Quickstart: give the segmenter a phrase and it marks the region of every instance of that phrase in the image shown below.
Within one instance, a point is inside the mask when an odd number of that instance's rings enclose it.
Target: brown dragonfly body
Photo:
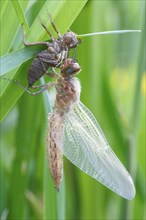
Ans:
[[[62,65],[61,70],[61,74],[62,76],[58,78],[58,82],[55,87],[56,87],[56,93],[55,108],[54,110],[49,117],[49,129],[47,143],[47,147],[49,162],[49,166],[52,178],[56,189],[59,190],[60,183],[62,178],[63,163],[62,156],[62,149],[63,127],[66,114],[68,113],[74,104],[75,103],[79,100],[80,94],[80,87],[79,83],[75,77],[74,79],[74,75],[80,70],[80,67],[78,63],[77,63],[72,59],[67,59],[65,63]]]
[[[49,68],[56,67],[60,68],[61,64],[67,59],[70,49],[73,48],[75,49],[80,42],[81,42],[77,37],[75,33],[71,32],[67,32],[63,35],[60,34],[57,29],[50,15],[49,16],[50,20],[53,27],[58,36],[58,38],[54,38],[48,29],[42,21],[41,20],[41,24],[51,38],[50,42],[32,42],[30,43],[26,42],[25,38],[25,34],[23,32],[23,43],[25,46],[38,45],[45,45],[47,48],[39,53],[37,55],[33,61],[28,72],[28,87],[32,87],[34,83],[38,80],[45,74],[50,75],[48,69]]]
[[[48,33],[52,39],[52,43],[46,42],[25,43],[25,37],[23,42],[25,45],[46,44],[47,49],[38,54],[38,55],[33,62],[28,75],[28,85],[34,89],[42,88],[38,92],[32,93],[16,80],[12,81],[16,83],[32,96],[36,95],[48,89],[52,86],[55,86],[56,90],[56,96],[54,110],[49,116],[47,143],[47,147],[50,171],[56,190],[59,191],[63,170],[63,155],[84,172],[97,180],[110,189],[124,198],[130,200],[134,198],[135,194],[135,188],[131,177],[123,165],[110,147],[101,129],[92,113],[83,104],[80,100],[80,82],[74,77],[80,70],[80,65],[72,58],[68,58],[68,53],[71,48],[76,48],[79,42],[76,37],[77,36],[69,32],[65,33],[68,35],[61,36],[58,32],[52,20],[50,19],[53,27],[59,36],[58,40],[53,38],[43,22],[42,25]],[[31,86],[45,73],[57,79],[57,82],[51,82],[43,85]],[[60,71],[60,74],[56,73],[52,66],[59,67]],[[51,66],[54,73],[49,73],[46,69]]]

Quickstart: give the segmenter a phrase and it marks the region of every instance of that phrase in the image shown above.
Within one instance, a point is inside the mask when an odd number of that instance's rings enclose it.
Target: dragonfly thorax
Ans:
[[[57,40],[55,40],[51,43],[49,43],[48,48],[47,47],[48,52],[52,54],[52,53],[57,54],[61,52],[62,48],[60,42]]]
[[[57,93],[56,97],[55,106],[56,107],[58,111],[63,112],[68,112],[77,101],[79,101],[80,95],[80,85],[79,81],[75,78],[69,78],[65,79],[61,78],[63,79],[59,79],[56,88]]]

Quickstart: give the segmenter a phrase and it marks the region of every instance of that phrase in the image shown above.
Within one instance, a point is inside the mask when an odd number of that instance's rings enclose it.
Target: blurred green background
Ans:
[[[29,54],[33,48],[31,48],[18,54],[10,52],[19,50],[21,47],[22,36],[20,28],[21,23],[24,23],[28,41],[47,40],[47,35],[39,23],[38,16],[40,16],[50,28],[50,24],[47,15],[47,9],[51,14],[57,27],[62,34],[66,32],[69,28],[77,34],[105,31],[110,30],[141,29],[142,33],[130,33],[118,35],[103,35],[84,38],[82,44],[77,47],[77,59],[81,66],[82,70],[78,76],[82,86],[81,100],[93,113],[97,119],[110,145],[130,173],[134,180],[136,191],[136,197],[131,201],[127,201],[109,190],[92,178],[88,176],[81,171],[64,158],[64,176],[60,191],[56,193],[49,174],[45,148],[47,128],[47,111],[50,110],[47,104],[44,104],[44,93],[32,98],[16,85],[5,80],[1,76],[1,131],[0,204],[0,211],[1,219],[90,219],[146,219],[145,206],[145,172],[145,98],[146,94],[145,81],[146,78],[145,73],[144,58],[146,58],[144,52],[145,46],[144,42],[145,24],[145,1],[114,1],[1,1],[1,16],[0,20],[1,28],[1,54],[5,63],[4,67],[5,77],[19,80],[23,85],[27,85],[27,71],[32,60]]]

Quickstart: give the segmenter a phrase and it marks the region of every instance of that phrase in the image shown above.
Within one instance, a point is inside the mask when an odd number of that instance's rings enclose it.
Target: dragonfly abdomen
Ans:
[[[47,147],[49,163],[50,172],[54,183],[54,185],[57,191],[59,191],[59,187],[62,179],[63,168],[62,149],[62,145],[63,127],[63,117],[56,111],[52,113],[49,119],[49,130],[48,134]]]
[[[42,66],[41,60],[37,57],[36,57],[32,63],[29,70],[28,75],[28,87],[31,87],[39,78],[40,80],[40,77],[44,75],[45,71]],[[49,64],[47,63],[43,63],[45,69],[48,69],[49,68]]]
[[[47,74],[48,68],[51,67],[59,66],[60,65],[59,62],[64,59],[65,53],[61,53],[61,49],[60,48],[56,46],[54,50],[53,50],[51,46],[47,48],[49,49],[47,50],[45,50],[39,53],[35,59],[33,61],[28,72],[28,87],[30,87],[45,74]]]

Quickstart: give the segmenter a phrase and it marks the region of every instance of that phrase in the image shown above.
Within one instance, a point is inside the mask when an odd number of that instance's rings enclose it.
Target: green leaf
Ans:
[[[0,25],[1,29],[0,34],[1,44],[0,53],[1,57],[2,55],[6,55],[10,50],[16,35],[19,24],[18,18],[17,18],[15,9],[14,8],[11,1],[1,1],[1,8]],[[25,1],[21,1],[22,6],[23,10],[25,10],[27,6],[28,2],[27,0]]]
[[[6,73],[18,67],[26,61],[33,57],[35,55],[39,52],[40,52],[43,47],[33,46],[31,47],[27,47],[19,49],[8,54],[2,57],[1,56],[0,63],[2,64],[1,67],[0,74],[1,76]]]
[[[33,161],[36,160],[35,153],[37,148],[38,154],[42,151],[36,147],[40,145],[39,141],[37,140],[37,136],[39,136],[41,141],[40,124],[43,120],[41,113],[44,111],[43,106],[41,94],[39,97],[32,97],[25,93],[22,100],[21,98],[18,105],[18,109],[19,114],[17,124],[15,140],[14,144],[16,152],[14,159],[12,168],[11,183],[11,189],[9,195],[10,204],[10,208],[11,212],[9,214],[9,219],[27,219],[26,214],[26,202],[25,195],[28,190],[28,185],[29,179],[36,175],[35,171],[35,165]],[[35,192],[35,188],[33,185],[32,191]],[[23,129],[26,134],[24,139]],[[15,197],[15,203],[13,201]],[[41,214],[41,211],[38,213]]]
[[[1,108],[0,121],[4,118],[9,111],[14,105],[18,99],[22,95],[24,91],[16,84],[2,78],[1,80],[1,84],[4,89],[3,89],[0,99],[1,104]],[[16,71],[16,75],[12,70],[9,74],[11,75],[15,74],[15,78],[19,81],[21,82],[25,82],[24,85],[26,87],[27,87],[26,80],[26,74],[29,68],[30,62],[29,62],[22,64],[18,71]],[[22,74],[23,73],[25,74]]]
[[[17,16],[19,20],[20,25],[21,24],[24,24],[25,31],[28,31],[28,26],[25,16],[23,12],[23,10],[20,3],[19,4],[19,0],[12,0],[12,3],[15,9]]]

